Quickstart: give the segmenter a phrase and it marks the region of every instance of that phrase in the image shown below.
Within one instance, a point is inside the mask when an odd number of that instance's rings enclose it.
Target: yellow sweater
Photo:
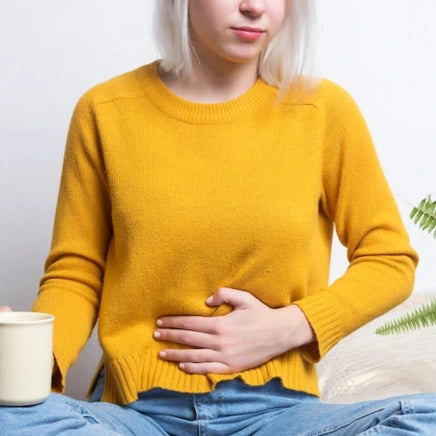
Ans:
[[[259,385],[279,376],[285,387],[319,395],[315,365],[341,338],[404,300],[411,293],[418,256],[411,246],[395,202],[381,168],[367,126],[355,102],[345,90],[327,79],[302,104],[289,101],[273,108],[272,104],[277,89],[260,79],[246,92],[234,100],[213,104],[188,102],[172,93],[159,78],[156,61],[94,86],[79,99],[74,111],[68,133],[51,247],[33,310],[52,313],[56,318],[54,332],[54,352],[60,371],[54,376],[53,391],[63,392],[66,374],[89,338],[97,319],[106,377],[103,401],[125,404],[137,400],[137,393],[155,387],[193,393],[212,391],[218,381],[239,377],[251,385]],[[248,291],[270,307],[278,308],[295,303],[303,310],[316,334],[317,342],[287,352],[258,367],[232,374],[189,374],[178,368],[177,363],[159,359],[158,350],[184,346],[152,338],[157,318],[166,315],[216,316],[231,312],[232,306],[208,307],[204,300],[222,286]],[[350,264],[343,276],[328,286],[332,233],[335,224],[340,241],[346,246]]]

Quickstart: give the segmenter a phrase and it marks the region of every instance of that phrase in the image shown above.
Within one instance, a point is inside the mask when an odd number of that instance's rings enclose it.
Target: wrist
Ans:
[[[295,303],[280,309],[286,318],[288,327],[287,332],[289,350],[316,341],[316,336],[312,328],[303,311]]]

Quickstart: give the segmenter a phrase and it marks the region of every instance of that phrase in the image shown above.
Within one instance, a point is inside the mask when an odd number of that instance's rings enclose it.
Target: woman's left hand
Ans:
[[[169,316],[161,317],[162,324],[156,330],[161,336],[154,335],[155,339],[187,345],[194,349],[163,349],[159,354],[163,360],[180,362],[179,367],[187,372],[200,374],[211,373],[234,373],[258,366],[287,351],[311,341],[314,337],[309,324],[300,308],[296,305],[292,305],[274,309],[266,305],[248,292],[231,288],[222,287],[205,302],[210,306],[218,306],[224,303],[232,305],[235,309],[227,315],[207,317],[201,316]],[[161,355],[164,350],[165,356]]]

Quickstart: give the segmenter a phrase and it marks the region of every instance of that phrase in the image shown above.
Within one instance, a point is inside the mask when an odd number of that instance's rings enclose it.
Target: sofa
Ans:
[[[415,393],[430,392],[436,392],[436,326],[432,326],[392,335],[382,336],[375,334],[375,329],[386,322],[411,312],[422,304],[436,297],[436,291],[415,292],[403,303],[357,330],[343,339],[327,353],[317,366],[320,388],[323,401],[330,403],[348,403]]]

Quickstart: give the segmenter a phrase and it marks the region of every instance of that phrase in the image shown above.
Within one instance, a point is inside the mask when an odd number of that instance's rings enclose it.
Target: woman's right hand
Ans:
[[[13,310],[8,306],[0,306],[0,312],[8,312]]]

